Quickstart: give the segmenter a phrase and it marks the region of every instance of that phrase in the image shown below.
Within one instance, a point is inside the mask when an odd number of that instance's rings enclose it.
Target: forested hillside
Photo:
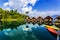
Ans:
[[[0,21],[8,21],[6,22],[16,21],[22,23],[26,22],[24,21],[25,17],[26,17],[28,16],[21,13],[18,13],[17,10],[13,10],[7,11],[9,10],[3,10],[1,7],[0,10]]]

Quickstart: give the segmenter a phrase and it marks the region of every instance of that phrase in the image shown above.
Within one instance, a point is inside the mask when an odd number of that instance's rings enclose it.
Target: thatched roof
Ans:
[[[60,16],[59,16],[54,19],[60,19]]]
[[[37,19],[43,19],[40,15]]]
[[[52,17],[48,16],[43,19],[54,19]]]
[[[32,19],[35,19],[35,17],[32,17]]]

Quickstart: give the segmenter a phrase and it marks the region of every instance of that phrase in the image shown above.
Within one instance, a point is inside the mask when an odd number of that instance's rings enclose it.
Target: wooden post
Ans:
[[[60,34],[60,28],[58,31],[57,40],[60,40],[60,36],[59,38]]]

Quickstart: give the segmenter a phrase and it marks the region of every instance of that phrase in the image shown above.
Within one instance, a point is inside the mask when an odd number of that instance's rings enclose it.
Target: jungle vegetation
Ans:
[[[28,16],[21,13],[17,12],[17,10],[9,10],[11,11],[7,10],[3,10],[1,7],[0,9],[0,21],[9,22],[16,21],[22,23],[20,24],[24,24],[25,23],[24,19]]]

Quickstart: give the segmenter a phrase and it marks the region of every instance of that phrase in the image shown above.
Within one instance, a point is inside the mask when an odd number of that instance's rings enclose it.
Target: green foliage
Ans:
[[[2,21],[6,21],[10,22],[13,21],[17,21],[21,23],[24,23],[22,22],[26,23],[25,22],[24,19],[28,16],[17,12],[17,10],[13,10],[7,11],[9,10],[3,10],[1,7],[0,9],[0,20]]]

